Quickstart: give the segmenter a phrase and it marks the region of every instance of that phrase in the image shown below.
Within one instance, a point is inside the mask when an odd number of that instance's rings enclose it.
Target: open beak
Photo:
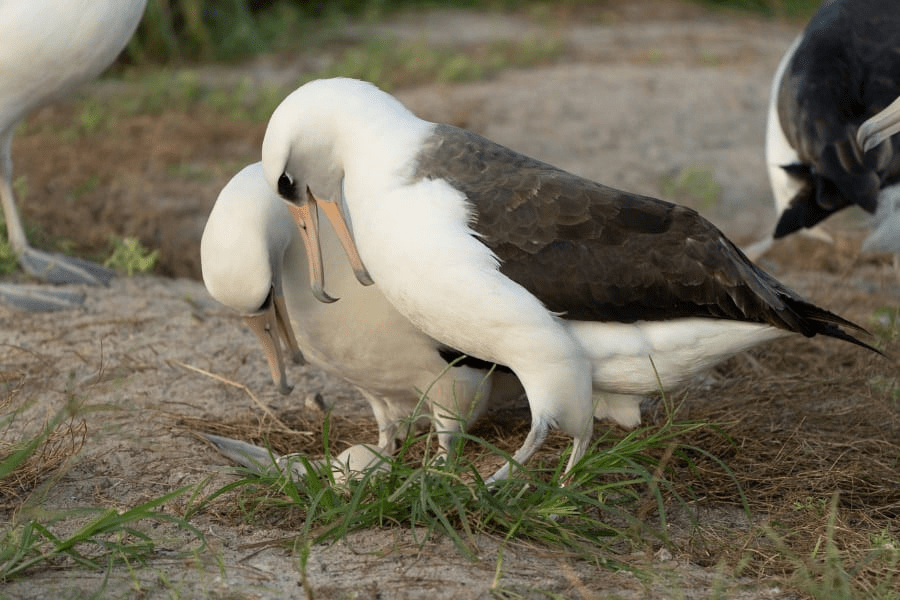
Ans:
[[[258,314],[243,317],[247,325],[256,335],[265,353],[270,369],[273,381],[283,395],[291,392],[293,387],[287,384],[281,344],[283,340],[291,354],[292,361],[298,364],[305,364],[305,360],[297,342],[291,327],[283,297],[277,295],[267,309]]]
[[[299,230],[305,246],[309,263],[310,283],[313,294],[320,302],[329,303],[338,300],[324,292],[324,271],[318,232],[318,214],[317,207],[321,209],[334,229],[347,255],[358,281],[363,285],[371,285],[373,282],[362,262],[344,216],[338,203],[328,202],[321,202],[306,188],[307,202],[288,205]]]
[[[896,100],[883,110],[862,123],[857,132],[857,142],[864,152],[868,152],[871,149],[877,146],[896,133],[900,132],[900,96]]]

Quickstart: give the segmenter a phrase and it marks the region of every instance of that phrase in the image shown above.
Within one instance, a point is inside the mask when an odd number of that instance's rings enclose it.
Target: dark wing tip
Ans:
[[[810,336],[820,334],[854,344],[887,358],[882,351],[866,343],[841,328],[851,329],[865,335],[871,336],[871,333],[861,326],[851,321],[813,304],[801,300],[793,299],[789,303],[791,309],[801,316],[810,326],[806,335]]]
[[[846,341],[873,352],[887,359],[889,358],[884,352],[860,340],[854,336],[846,332],[836,325],[832,323],[824,324],[823,330],[820,333],[829,337]]]

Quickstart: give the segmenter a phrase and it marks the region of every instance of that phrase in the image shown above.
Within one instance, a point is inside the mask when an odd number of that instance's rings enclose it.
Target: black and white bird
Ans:
[[[359,265],[349,234],[340,220],[328,219],[336,223],[338,233],[326,226],[319,231],[313,280],[327,272],[329,288],[341,297],[339,302],[322,303],[311,294],[308,253],[288,207],[275,195],[264,178],[260,163],[243,168],[223,187],[210,214],[201,239],[201,264],[204,283],[213,298],[242,314],[258,338],[268,358],[273,380],[283,393],[290,392],[285,375],[282,344],[298,362],[304,357],[308,362],[356,386],[371,405],[379,428],[378,452],[391,456],[397,438],[406,435],[406,425],[413,421],[417,410],[433,423],[442,449],[449,449],[454,435],[482,414],[490,402],[506,402],[522,395],[522,388],[509,372],[491,372],[491,365],[459,363],[460,354],[426,336],[393,308],[376,287],[360,286],[341,246],[349,248],[354,262]],[[208,438],[234,459],[246,454],[259,461],[269,456],[264,448],[248,454],[246,444]],[[319,212],[302,214],[304,226],[314,229]],[[360,447],[361,454],[373,457],[370,449]],[[319,207],[325,215],[334,205]],[[418,405],[427,391],[423,407]]]
[[[900,252],[900,136],[895,135],[900,129],[900,9],[895,0],[834,0],[826,1],[784,55],[772,80],[766,135],[766,161],[778,217],[773,237],[779,238],[800,230],[830,240],[816,225],[842,208],[855,205],[874,215],[875,230],[865,241],[862,249]]]
[[[12,141],[16,125],[32,110],[69,92],[77,86],[94,78],[114,61],[132,36],[142,16],[147,0],[30,0],[0,2],[0,135],[0,196],[5,216],[8,239],[24,271],[34,277],[53,283],[81,283],[105,286],[112,276],[111,272],[98,265],[71,257],[38,251],[29,245],[15,204],[11,152]],[[50,310],[77,304],[81,298],[79,294],[64,290],[40,289],[3,285],[0,289],[0,297],[13,305],[32,310]]]
[[[523,385],[532,412],[531,430],[513,460],[522,465],[541,445],[550,427],[557,427],[575,439],[567,470],[585,453],[592,433],[592,416],[607,416],[629,427],[640,422],[639,396],[686,382],[695,372],[756,344],[795,332],[808,336],[822,334],[869,347],[841,329],[859,327],[807,302],[750,262],[719,230],[691,209],[603,186],[523,155],[463,129],[421,120],[396,99],[369,83],[348,79],[310,81],[288,96],[272,114],[263,142],[262,155],[266,180],[290,206],[337,204],[351,224],[352,238],[366,269],[389,302],[429,337],[476,358],[510,368]],[[508,477],[508,463],[488,480]],[[320,278],[311,287],[324,297]],[[301,234],[309,235],[311,227],[301,222]]]

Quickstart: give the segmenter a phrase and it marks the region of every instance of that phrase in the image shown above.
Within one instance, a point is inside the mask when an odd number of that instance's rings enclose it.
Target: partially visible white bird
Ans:
[[[900,9],[895,0],[834,0],[825,2],[784,55],[772,80],[766,136],[766,159],[778,220],[773,236],[777,239],[799,230],[830,241],[830,236],[815,225],[847,206],[856,205],[875,216],[875,231],[864,244],[864,250],[876,250],[890,238],[900,252],[900,229],[894,223],[900,210],[900,136],[890,137],[900,131]]]
[[[461,354],[425,336],[386,301],[378,288],[358,285],[336,234],[328,227],[320,229],[321,254],[330,288],[341,296],[338,302],[322,303],[311,294],[308,256],[289,209],[268,187],[259,162],[244,168],[224,186],[210,214],[201,239],[201,266],[205,285],[214,298],[242,314],[266,351],[274,382],[284,394],[292,391],[286,382],[281,351],[282,340],[297,360],[304,357],[312,364],[355,385],[370,403],[379,427],[378,451],[391,456],[397,438],[406,435],[405,425],[412,421],[417,410],[431,419],[443,449],[451,448],[452,436],[483,413],[489,401],[501,402],[521,396],[522,390],[510,373],[490,372],[491,365],[454,362]],[[303,213],[304,223],[311,228],[318,222],[317,213]],[[314,277],[323,276],[322,261],[314,261]],[[243,442],[235,445],[237,455],[247,450]],[[214,442],[234,459],[220,440]],[[418,406],[427,391],[423,407]]]
[[[13,193],[11,147],[15,128],[28,112],[71,91],[75,87],[94,78],[117,58],[133,34],[142,16],[147,0],[7,0],[0,2],[0,132],[0,191],[9,241],[24,271],[32,276],[53,283],[83,283],[95,285],[106,285],[113,274],[107,269],[84,260],[38,251],[28,244],[16,207]],[[31,289],[5,285],[0,290],[0,297],[13,305],[32,310],[50,310],[77,304],[81,296],[65,290]]]
[[[687,381],[696,371],[761,342],[797,332],[807,336],[822,334],[867,346],[839,327],[859,327],[807,302],[754,265],[719,230],[691,209],[602,186],[518,153],[465,130],[421,120],[390,95],[367,83],[348,79],[310,81],[288,96],[271,115],[261,151],[266,180],[288,204],[298,209],[336,202],[352,223],[352,237],[369,274],[394,307],[430,337],[475,358],[511,368],[525,388],[532,415],[531,431],[513,459],[521,465],[541,446],[550,427],[558,427],[575,439],[567,471],[584,455],[592,433],[592,415],[610,417],[628,427],[640,421],[638,396]],[[489,478],[489,482],[509,476],[508,463]],[[593,406],[592,391],[612,395],[613,403],[603,397]],[[313,291],[325,297],[322,279],[311,282]],[[299,220],[302,235],[314,228]]]

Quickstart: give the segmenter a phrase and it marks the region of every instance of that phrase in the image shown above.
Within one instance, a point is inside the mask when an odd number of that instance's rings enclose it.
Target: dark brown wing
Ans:
[[[445,179],[471,201],[475,218],[472,228],[501,261],[500,271],[526,288],[551,309],[569,319],[607,321],[663,320],[681,317],[711,317],[765,323],[809,335],[824,333],[824,322],[856,327],[842,319],[807,303],[756,266],[712,224],[689,208],[621,191],[576,176],[513,151],[470,132],[446,125],[438,125],[418,157],[415,179]]]

